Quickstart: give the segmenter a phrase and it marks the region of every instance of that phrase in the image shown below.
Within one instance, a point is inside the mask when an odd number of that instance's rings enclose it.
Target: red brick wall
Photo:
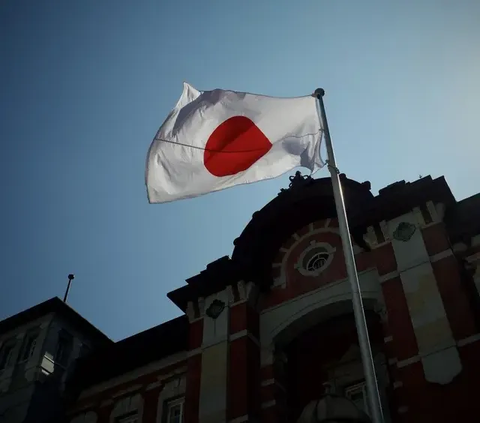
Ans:
[[[246,302],[232,306],[230,310],[230,336],[241,333],[241,337],[231,341],[229,347],[228,399],[227,416],[229,420],[248,415],[250,419],[258,415],[260,402],[259,401],[259,389],[260,353],[258,343],[259,319],[257,311]]]
[[[203,319],[190,323],[189,330],[189,349],[190,351],[201,347],[203,338]]]
[[[452,255],[431,264],[434,272],[438,287],[450,325],[455,340],[460,340],[476,333],[475,323],[472,310],[470,309],[471,304],[468,298],[463,284],[461,278],[458,260]]]
[[[200,388],[201,376],[201,353],[188,358],[186,389],[185,402],[186,406],[185,411],[185,423],[198,423],[199,409]]]

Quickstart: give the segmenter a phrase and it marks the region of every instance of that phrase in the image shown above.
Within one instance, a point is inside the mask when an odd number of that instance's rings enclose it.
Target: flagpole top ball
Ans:
[[[73,280],[75,277],[75,275],[73,274],[69,274],[68,277],[69,280]]]
[[[314,93],[314,96],[317,98],[323,97],[325,94],[325,90],[321,88],[317,88]]]

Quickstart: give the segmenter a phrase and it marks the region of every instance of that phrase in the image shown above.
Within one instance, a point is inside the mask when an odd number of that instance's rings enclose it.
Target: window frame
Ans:
[[[13,358],[13,354],[15,350],[16,344],[16,338],[6,340],[1,346],[0,349],[0,372],[5,370],[12,366],[14,361]],[[7,353],[5,352],[8,347]]]
[[[20,355],[19,356],[19,363],[28,361],[32,358],[34,354],[37,347],[37,342],[40,334],[38,330],[27,332],[24,339]],[[27,353],[28,350],[28,355]]]
[[[59,333],[56,347],[55,352],[54,359],[55,363],[65,368],[67,367],[72,352],[73,346],[73,336],[66,332],[63,331]],[[59,349],[62,354],[62,360],[59,359]],[[61,345],[64,347],[60,350]]]
[[[368,394],[366,385],[366,381],[362,381],[346,386],[344,390],[345,397],[351,401],[358,407],[354,400],[352,400],[351,395],[356,393],[361,392],[362,396],[363,403],[363,407],[364,408],[360,409],[368,415],[370,415],[368,400]]]
[[[164,401],[163,410],[162,423],[170,423],[171,413],[170,415],[171,410],[174,406],[181,405],[180,423],[184,422],[185,418],[185,396],[184,394],[174,397],[168,398]]]
[[[300,254],[298,260],[294,266],[297,271],[304,276],[315,277],[319,275],[327,269],[331,264],[334,258],[337,249],[330,244],[325,242],[312,241],[308,247]],[[310,262],[313,257],[319,253],[324,254],[328,254],[323,265],[319,268],[315,270],[308,270],[306,266]]]
[[[139,409],[132,411],[116,417],[115,419],[115,423],[140,423],[140,420]]]

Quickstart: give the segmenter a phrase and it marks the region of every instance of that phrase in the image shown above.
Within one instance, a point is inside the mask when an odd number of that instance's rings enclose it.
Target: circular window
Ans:
[[[328,244],[324,243],[313,243],[302,253],[296,266],[299,272],[307,276],[316,276],[328,267],[332,260],[335,249]]]
[[[327,263],[330,254],[326,251],[320,251],[316,252],[309,258],[306,257],[306,260],[304,260],[305,265],[304,266],[305,269],[310,272],[314,272],[319,270],[324,267]]]

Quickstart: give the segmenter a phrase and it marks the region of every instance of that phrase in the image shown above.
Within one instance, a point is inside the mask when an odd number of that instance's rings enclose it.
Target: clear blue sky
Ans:
[[[200,89],[225,88],[282,96],[305,95],[322,85],[327,91],[326,106],[340,169],[356,181],[371,180],[374,192],[397,179],[415,180],[420,175],[445,176],[457,200],[480,192],[480,139],[478,125],[480,114],[480,4],[479,0],[339,1],[313,0],[173,1],[151,0],[3,0],[0,4],[0,176],[2,181],[0,219],[0,319],[53,296],[63,296],[68,272],[76,274],[69,303],[115,341],[179,315],[179,311],[166,297],[166,293],[184,284],[185,279],[203,270],[207,263],[232,252],[234,241],[253,214],[289,183],[287,177],[162,206],[148,204],[144,184],[145,157],[153,135],[179,97],[184,79]],[[317,177],[328,176],[324,169]]]

